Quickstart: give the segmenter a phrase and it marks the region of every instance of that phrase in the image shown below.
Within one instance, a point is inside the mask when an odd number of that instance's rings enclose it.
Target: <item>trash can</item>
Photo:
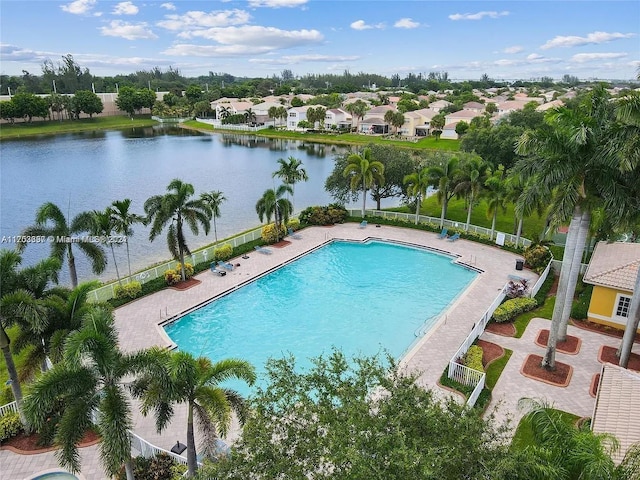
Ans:
[[[524,260],[522,259],[517,259],[516,262],[516,270],[523,270],[524,262]]]

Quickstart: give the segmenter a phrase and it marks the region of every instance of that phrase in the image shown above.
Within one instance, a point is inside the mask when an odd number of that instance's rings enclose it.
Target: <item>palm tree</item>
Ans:
[[[0,345],[8,372],[11,389],[22,422],[29,430],[29,426],[22,407],[23,397],[20,381],[11,350],[11,341],[5,329],[12,325],[19,319],[31,319],[34,323],[43,324],[46,314],[41,303],[33,300],[44,296],[44,291],[50,282],[57,282],[57,275],[60,268],[60,262],[55,259],[47,259],[28,269],[18,270],[22,260],[21,256],[14,250],[0,250]]]
[[[485,174],[486,164],[478,155],[465,160],[460,167],[461,173],[460,181],[456,186],[454,190],[455,194],[461,194],[465,196],[468,207],[466,224],[465,225],[465,231],[468,231],[473,207],[476,200],[479,197],[486,179]]]
[[[508,187],[504,177],[504,168],[501,164],[497,170],[490,175],[485,182],[485,197],[487,201],[487,216],[492,216],[492,221],[490,239],[493,240],[498,210],[502,209],[504,213],[506,210],[506,205],[509,195]]]
[[[272,189],[266,190],[263,195],[256,204],[256,211],[261,222],[265,217],[268,224],[273,216],[276,229],[276,241],[280,241],[280,235],[282,227],[282,222],[287,222],[293,209],[291,202],[287,199],[282,197],[286,194],[292,194],[292,189],[287,183],[279,186],[276,190]]]
[[[455,194],[455,190],[460,172],[459,167],[459,159],[456,157],[450,157],[449,159],[445,159],[440,166],[436,166],[430,167],[429,172],[431,179],[431,185],[437,188],[437,199],[442,205],[440,227],[443,228],[449,201]]]
[[[358,130],[359,122],[364,116],[368,109],[367,103],[359,99],[345,106],[344,109],[354,117],[357,119],[356,126],[356,131]]]
[[[306,170],[301,166],[303,165],[302,161],[290,155],[287,160],[281,158],[277,160],[280,168],[272,174],[273,178],[278,177],[286,184],[291,186],[292,193],[291,194],[292,211],[293,213],[294,194],[295,184],[302,181],[308,181],[308,176]]]
[[[535,131],[527,131],[519,138],[516,149],[517,153],[530,156],[517,163],[516,170],[522,175],[526,184],[517,206],[517,214],[521,214],[531,205],[536,205],[543,199],[551,202],[550,217],[552,224],[559,225],[571,218],[568,232],[547,350],[542,365],[550,369],[555,368],[555,352],[557,340],[564,338],[582,257],[589,228],[590,212],[597,207],[603,207],[613,226],[630,211],[629,199],[625,197],[623,176],[619,170],[620,162],[618,158],[603,154],[603,147],[610,138],[613,115],[613,106],[606,91],[600,86],[583,96],[573,108],[562,107],[548,112],[543,125]]]
[[[256,113],[250,108],[249,108],[244,112],[245,123],[250,123],[255,122],[256,118]]]
[[[430,185],[429,168],[424,166],[423,168],[411,174],[405,176],[403,180],[404,184],[408,185],[407,191],[408,195],[416,197],[416,205],[415,224],[418,224],[420,208],[421,208],[422,199],[426,197],[427,190]]]
[[[215,242],[218,242],[216,222],[216,218],[221,217],[220,208],[221,205],[226,199],[221,191],[212,191],[210,192],[206,192],[201,194],[201,199],[210,210],[212,215],[214,230]]]
[[[87,431],[94,426],[93,417],[97,414],[96,426],[102,438],[99,447],[101,460],[106,473],[110,477],[116,474],[124,463],[128,480],[133,480],[129,431],[132,426],[130,399],[124,385],[125,377],[131,373],[132,357],[120,352],[111,312],[100,307],[84,317],[82,328],[69,336],[65,347],[63,360],[41,376],[34,382],[30,394],[24,398],[24,407],[27,418],[36,429],[41,429],[58,410],[62,406],[59,418],[55,420],[55,441],[62,447],[56,454],[60,465],[74,473],[80,471],[80,458],[77,446]]]
[[[94,224],[91,231],[92,234],[101,238],[100,243],[109,245],[111,250],[117,278],[119,285],[121,281],[115,255],[114,244],[111,238],[115,228],[115,225],[113,219],[113,212],[110,206],[103,211],[94,210],[92,213]]]
[[[273,125],[275,129],[275,127],[276,117],[277,119],[279,115],[278,108],[279,107],[273,106],[268,109],[268,117],[273,119],[274,124]]]
[[[248,409],[243,398],[237,391],[219,386],[221,382],[232,379],[242,380],[252,385],[256,378],[254,368],[248,362],[236,359],[227,359],[213,363],[208,358],[202,357],[196,358],[187,352],[172,352],[165,350],[155,349],[150,352],[153,361],[141,369],[137,378],[132,385],[132,393],[137,397],[142,399],[142,411],[145,416],[152,410],[156,412],[156,427],[159,433],[167,426],[173,415],[175,404],[186,403],[188,411],[187,418],[187,450],[188,476],[193,477],[197,470],[197,454],[194,433],[194,417],[197,422],[204,437],[203,446],[205,457],[214,457],[218,435],[225,436],[230,426],[232,413],[236,413],[242,425],[247,417]]]
[[[288,112],[286,108],[287,107],[281,106],[277,109],[278,118],[282,121],[285,121],[286,123],[286,119],[288,118]]]
[[[405,121],[403,113],[394,111],[389,109],[384,116],[384,121],[393,126],[395,130],[394,132],[397,136],[398,128],[404,124]]]
[[[230,107],[221,106],[219,109],[220,115],[219,115],[221,120],[223,120],[227,118],[231,115],[231,111]]]
[[[439,140],[440,136],[445,125],[445,118],[443,114],[437,114],[431,119],[430,124],[430,129],[434,132],[432,133],[436,136],[436,140]]]
[[[211,211],[202,199],[189,200],[194,193],[194,186],[174,178],[167,187],[168,194],[152,196],[145,202],[144,207],[147,217],[147,221],[152,225],[148,240],[153,241],[161,232],[168,223],[167,242],[169,250],[175,259],[179,261],[181,265],[182,282],[186,280],[184,261],[185,254],[191,254],[186,242],[183,229],[184,222],[188,225],[193,234],[198,235],[200,224],[207,235],[210,228]]]
[[[129,237],[133,236],[133,231],[132,226],[136,223],[143,223],[144,219],[145,218],[140,215],[130,212],[131,199],[127,199],[112,202],[111,211],[114,231],[120,235],[124,236],[127,254],[129,277],[132,277],[129,249]]]
[[[362,155],[352,154],[347,157],[347,165],[342,173],[344,177],[350,178],[350,184],[351,190],[355,192],[361,189],[363,202],[362,209],[362,217],[365,218],[366,200],[367,192],[374,182],[374,181],[380,184],[384,184],[384,166],[381,162],[371,159],[371,149],[365,148],[362,153]]]
[[[26,237],[33,236],[43,236],[48,238],[51,243],[51,256],[63,262],[66,256],[69,269],[72,287],[76,287],[78,283],[73,247],[77,246],[91,261],[93,273],[98,274],[102,273],[107,265],[103,249],[83,234],[92,231],[93,217],[90,212],[82,212],[75,216],[69,224],[60,209],[54,203],[48,202],[39,208],[36,214],[36,224],[26,228],[21,235]],[[26,243],[19,243],[18,248],[21,252],[25,247]]]

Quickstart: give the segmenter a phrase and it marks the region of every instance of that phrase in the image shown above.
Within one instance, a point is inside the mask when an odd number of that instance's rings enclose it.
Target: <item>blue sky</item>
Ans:
[[[197,1],[9,0],[0,0],[0,73],[20,76],[22,69],[40,75],[43,60],[51,59],[56,65],[64,54],[72,54],[80,65],[101,76],[145,70],[158,66],[164,70],[171,66],[187,76],[206,75],[209,71],[229,73],[238,76],[270,76],[288,68],[296,75],[315,73],[367,72],[385,75],[447,71],[452,79],[478,79],[484,73],[495,79],[525,79],[548,76],[558,79],[568,73],[582,79],[634,79],[640,66],[640,1],[469,1],[291,0]]]

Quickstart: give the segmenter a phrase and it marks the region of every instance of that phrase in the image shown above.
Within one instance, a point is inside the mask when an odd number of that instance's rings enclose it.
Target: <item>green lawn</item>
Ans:
[[[139,115],[132,119],[127,116],[118,116],[98,117],[91,119],[70,120],[56,121],[33,121],[31,124],[27,123],[22,123],[11,125],[4,123],[0,129],[0,140],[20,138],[22,137],[40,135],[49,135],[85,131],[116,129],[121,129],[133,127],[140,127],[156,125],[158,122],[151,119],[149,115]]]
[[[365,145],[371,143],[396,146],[402,148],[422,150],[433,150],[458,151],[460,142],[457,140],[436,140],[435,137],[426,137],[416,142],[386,139],[376,136],[362,135],[349,133],[345,134],[327,133],[323,134],[317,133],[307,133],[276,129],[265,129],[259,131],[254,135],[272,138],[280,138],[321,143],[349,145]],[[240,132],[233,130],[216,129],[211,125],[200,123],[194,120],[185,122],[181,125],[205,131],[213,131],[227,133],[238,133],[245,134],[245,132]],[[248,131],[246,134],[255,134]]]
[[[492,390],[495,386],[501,374],[512,355],[513,351],[505,348],[504,351],[505,351],[504,355],[500,358],[490,363],[486,370],[486,374],[485,385],[487,389]]]
[[[523,313],[517,317],[514,322],[516,329],[515,338],[521,338],[525,331],[530,321],[534,318],[542,318],[551,320],[555,304],[556,296],[548,297],[543,305],[531,311]]]
[[[519,423],[513,438],[511,445],[514,448],[522,450],[528,446],[534,446],[535,444],[531,424],[526,417],[523,417]],[[564,421],[568,424],[575,424],[580,417],[570,413],[558,410],[560,413]]]
[[[9,378],[6,363],[3,355],[0,359],[0,406],[13,401],[13,397],[10,386],[6,384]],[[23,350],[20,355],[13,354],[13,358],[18,372],[22,371],[22,367],[25,362],[28,351],[27,350]],[[15,338],[18,333],[18,326],[13,326],[5,330],[10,339]]]

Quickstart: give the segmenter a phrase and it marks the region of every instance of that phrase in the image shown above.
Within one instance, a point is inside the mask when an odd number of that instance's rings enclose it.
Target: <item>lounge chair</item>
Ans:
[[[255,246],[254,249],[258,252],[264,254],[271,254],[272,252],[272,250],[268,248],[259,246]]]
[[[360,224],[359,228],[366,228],[368,223],[366,220],[363,220]]]
[[[443,228],[441,232],[438,237],[440,239],[442,239],[448,236],[448,230],[447,228]]]
[[[234,269],[234,268],[233,264],[226,262],[222,261],[218,261],[217,264],[219,266],[225,269],[230,271]]]
[[[226,271],[220,270],[217,269],[215,263],[211,263],[210,268],[211,272],[219,276],[224,276],[226,275]]]
[[[291,229],[293,228],[288,228],[288,236],[295,239],[300,239],[303,237],[299,234],[297,234]]]
[[[457,233],[448,238],[448,241],[453,242],[459,239],[461,234]]]

